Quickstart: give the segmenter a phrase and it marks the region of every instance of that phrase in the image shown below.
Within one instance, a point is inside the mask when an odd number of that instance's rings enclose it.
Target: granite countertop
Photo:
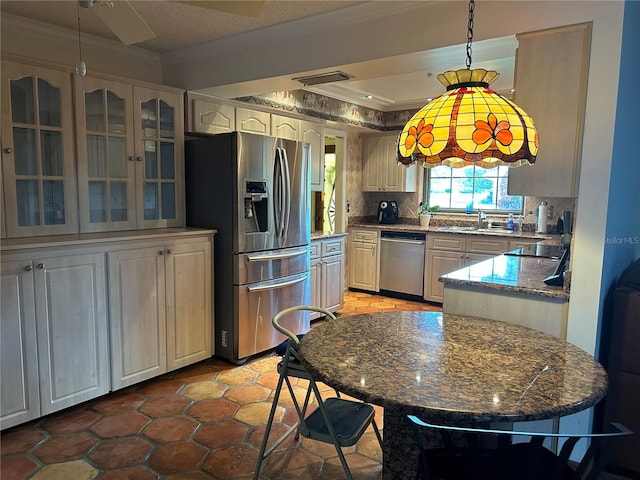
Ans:
[[[445,286],[460,286],[477,287],[495,290],[528,294],[569,300],[569,293],[564,291],[562,287],[546,285],[543,280],[553,274],[560,260],[548,258],[500,255],[441,276],[439,280],[443,282]]]
[[[607,375],[604,369],[592,356],[573,345],[540,331],[502,322],[436,312],[390,312],[342,317],[327,321],[314,328],[303,337],[299,350],[306,368],[327,384],[357,398],[388,408],[407,408],[418,414],[426,414],[433,422],[466,423],[539,420],[567,415],[591,407],[603,398],[607,388]]]
[[[311,240],[327,239],[329,238],[342,237],[347,235],[347,233],[324,233],[320,231],[315,231],[311,232]]]
[[[359,223],[357,224],[349,224],[349,228],[366,228],[379,230],[396,231],[422,232],[429,233],[442,233],[464,235],[484,235],[497,236],[511,238],[521,238],[537,240],[551,240],[559,242],[560,235],[542,234],[530,231],[517,232],[513,231],[507,231],[503,229],[479,229],[469,226],[445,225],[424,227],[418,224],[403,223],[393,224],[365,223]]]
[[[204,234],[209,235],[217,233],[217,229],[209,229],[192,227],[182,228],[176,227],[174,228],[144,229],[136,230],[105,232],[87,233],[60,235],[43,236],[3,239],[0,243],[0,249],[7,251],[29,248],[59,247],[68,246],[119,242],[133,240],[152,240],[156,239]]]

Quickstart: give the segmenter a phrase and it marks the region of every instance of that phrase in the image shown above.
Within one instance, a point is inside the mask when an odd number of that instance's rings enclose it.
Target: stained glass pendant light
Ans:
[[[469,165],[476,165],[483,168],[489,168],[505,165],[512,167],[535,162],[539,143],[538,134],[531,117],[513,102],[490,89],[489,85],[498,78],[499,73],[482,69],[471,69],[471,47],[473,32],[474,0],[470,0],[467,42],[467,68],[440,74],[437,78],[446,87],[447,91],[424,106],[406,123],[399,137],[398,146],[398,161],[406,165],[416,163],[427,168],[443,165],[459,168]]]

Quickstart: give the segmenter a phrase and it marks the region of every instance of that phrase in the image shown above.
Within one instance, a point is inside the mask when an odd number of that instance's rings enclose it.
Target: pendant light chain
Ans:
[[[471,68],[472,44],[474,16],[475,0],[470,0],[469,5],[469,15],[467,36],[466,55],[467,56],[466,61],[466,66],[469,71]]]
[[[80,13],[80,5],[78,1],[77,13],[78,31],[78,37],[79,57],[79,61],[82,62],[82,53],[81,34]]]
[[[82,49],[81,34],[80,11],[80,2],[77,2],[78,6],[78,14],[77,18],[78,24],[78,40],[79,60],[75,67],[76,74],[81,77],[85,76],[87,71],[85,62],[82,59]]]

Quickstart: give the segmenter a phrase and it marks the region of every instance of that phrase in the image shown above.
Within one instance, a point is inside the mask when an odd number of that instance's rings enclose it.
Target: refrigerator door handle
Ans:
[[[284,177],[283,179],[285,187],[284,191],[285,195],[284,208],[283,214],[284,218],[283,225],[283,237],[287,237],[290,218],[291,208],[291,180],[289,166],[288,157],[286,149],[282,148],[281,150],[282,154],[282,158]],[[298,145],[296,144],[296,150]]]
[[[278,283],[266,285],[250,286],[246,287],[248,292],[257,292],[261,291],[272,290],[289,286],[297,284],[303,282],[308,279],[306,275],[296,279]]]
[[[276,146],[274,163],[273,186],[274,191],[273,198],[273,203],[275,227],[275,231],[276,237],[280,238],[281,214],[281,165],[280,156],[281,158],[280,148]]]
[[[269,260],[275,260],[286,259],[298,256],[307,254],[307,249],[285,253],[273,254],[260,255],[248,256],[246,257],[248,262],[262,261]]]

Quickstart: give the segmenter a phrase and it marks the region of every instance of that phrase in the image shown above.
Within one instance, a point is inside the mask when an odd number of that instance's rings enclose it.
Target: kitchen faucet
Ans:
[[[486,214],[482,211],[479,211],[478,214],[478,229],[482,229],[483,227],[483,220],[487,218]]]

